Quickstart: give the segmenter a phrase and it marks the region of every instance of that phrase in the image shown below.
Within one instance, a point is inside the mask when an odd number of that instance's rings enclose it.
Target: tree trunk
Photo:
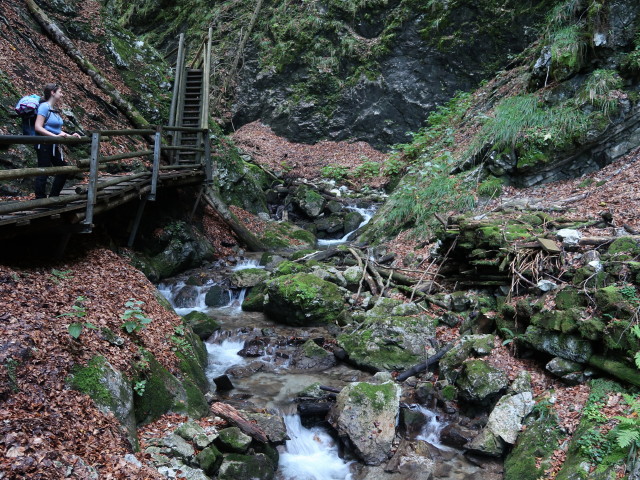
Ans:
[[[144,118],[117,90],[114,85],[105,78],[97,67],[87,60],[83,54],[61,30],[33,0],[26,0],[27,5],[32,14],[47,33],[76,63],[82,71],[86,73],[102,91],[110,97],[113,103],[127,118],[132,124],[138,128],[142,128],[150,125]]]
[[[230,211],[226,205],[220,198],[216,191],[211,186],[207,186],[206,188],[204,197],[207,202],[221,217],[246,245],[251,251],[264,251],[268,249],[265,246],[252,232],[248,230],[236,216]]]
[[[268,439],[266,435],[257,424],[251,422],[242,417],[238,411],[233,406],[218,402],[211,405],[211,412],[238,427],[242,431],[256,440],[263,443],[267,443]]]
[[[433,356],[429,357],[427,361],[416,365],[407,370],[396,377],[396,380],[400,382],[405,380],[410,377],[416,374],[426,370],[431,365],[437,363],[454,345],[453,341],[445,346]]]

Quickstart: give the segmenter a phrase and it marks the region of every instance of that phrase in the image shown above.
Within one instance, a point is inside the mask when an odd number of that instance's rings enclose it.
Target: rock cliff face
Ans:
[[[490,76],[495,69],[506,65],[511,55],[519,53],[533,40],[532,27],[539,18],[538,12],[518,6],[518,2],[507,2],[505,10],[495,17],[497,6],[489,5],[477,6],[465,1],[454,1],[443,11],[436,9],[425,11],[418,7],[395,31],[387,53],[376,60],[366,73],[358,74],[362,59],[339,59],[344,65],[339,72],[319,74],[301,59],[288,64],[279,72],[265,67],[259,47],[250,47],[238,84],[237,98],[233,108],[235,127],[260,119],[277,133],[294,141],[311,143],[324,138],[336,140],[355,139],[364,140],[376,147],[385,149],[393,144],[408,141],[411,133],[422,127],[429,112],[452,97],[456,91],[468,91]],[[354,36],[363,42],[379,42],[385,15],[391,15],[403,2],[391,2],[366,26],[364,20],[372,13],[364,10],[352,23],[357,32]],[[301,95],[296,94],[300,84],[316,84],[315,91],[310,87]],[[434,22],[442,22],[443,27],[433,27]],[[332,86],[337,81],[340,87]]]

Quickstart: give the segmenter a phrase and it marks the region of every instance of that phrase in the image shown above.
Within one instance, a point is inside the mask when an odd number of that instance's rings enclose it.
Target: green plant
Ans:
[[[17,369],[19,362],[13,358],[8,358],[3,365],[6,370],[8,379],[10,386],[11,390],[15,393],[19,392],[19,387],[17,381]]]
[[[601,411],[604,405],[598,402],[594,402],[588,404],[583,411],[583,415],[588,419],[598,423],[605,423],[607,420],[607,416]]]
[[[139,380],[135,382],[134,381],[133,389],[137,395],[142,396],[143,396],[146,388],[146,385],[147,381],[145,380]]]
[[[577,440],[578,448],[581,454],[589,458],[592,462],[597,464],[601,462],[606,455],[608,443],[606,439],[599,429],[591,428],[581,435]]]
[[[632,395],[624,394],[625,401],[630,407],[630,415],[626,416],[618,416],[614,417],[620,422],[613,431],[617,444],[621,449],[628,450],[628,464],[632,467],[636,461],[636,453],[640,445],[640,400]]]
[[[60,270],[53,268],[52,268],[51,272],[52,280],[54,283],[59,284],[61,280],[66,280],[73,277],[72,270]]]
[[[489,197],[493,198],[499,196],[502,192],[502,188],[503,182],[501,179],[491,176],[489,177],[479,184],[477,188],[477,192],[479,196]]]
[[[639,339],[640,339],[640,325],[636,324],[631,327],[631,331],[634,336]],[[639,351],[634,354],[634,359],[636,367],[640,369],[640,351]]]
[[[623,84],[622,79],[615,70],[599,69],[592,72],[585,82],[582,88],[578,94],[578,98],[599,108],[605,116],[617,110],[619,104],[617,96],[615,96],[615,91],[621,89]]]
[[[347,167],[336,164],[329,164],[321,167],[321,173],[323,177],[335,180],[336,181],[340,181],[346,178],[350,170]]]
[[[354,170],[354,174],[359,177],[369,178],[377,176],[380,174],[380,163],[376,162],[366,159],[366,157],[363,157],[364,162],[358,166]]]
[[[78,296],[70,312],[63,313],[57,316],[57,318],[62,317],[71,317],[79,319],[86,317],[87,313],[84,303],[86,299],[84,296]],[[76,322],[69,324],[67,328],[69,335],[75,339],[79,338],[84,328],[97,329],[95,325],[90,322]]]
[[[120,317],[124,322],[121,327],[129,333],[139,332],[147,326],[153,320],[145,316],[140,307],[145,303],[131,298],[125,304],[126,309]]]

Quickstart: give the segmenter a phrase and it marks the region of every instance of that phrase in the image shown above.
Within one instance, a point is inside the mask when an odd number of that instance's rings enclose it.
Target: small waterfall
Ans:
[[[258,260],[252,259],[245,259],[240,261],[230,270],[235,271],[253,268],[258,268],[262,269],[266,267],[261,265],[260,265]]]
[[[157,288],[160,293],[171,303],[177,314],[183,316],[193,311],[205,312],[213,308],[206,305],[206,296],[208,292],[216,283],[210,280],[205,285],[199,286],[189,286],[183,281],[179,281],[174,284],[170,284],[160,283]],[[227,290],[229,296],[229,300],[227,304],[218,308],[222,310],[226,310],[230,313],[237,313],[241,312],[241,306],[246,294],[247,288],[239,289],[235,289]],[[187,295],[182,295],[184,289],[188,289]]]
[[[418,440],[423,440],[441,450],[448,451],[454,450],[444,445],[440,441],[440,433],[446,424],[439,421],[436,413],[421,406],[416,406],[415,409],[416,410],[426,417],[426,422],[422,429],[421,433],[415,438]]]
[[[205,342],[208,354],[208,364],[206,373],[208,378],[213,379],[224,374],[227,369],[233,366],[245,363],[246,359],[237,354],[243,348],[245,343],[243,339],[226,339],[219,343],[209,343]]]
[[[280,455],[279,468],[284,480],[351,480],[351,475],[348,463],[341,459],[338,454],[338,448],[331,436],[320,428],[316,427],[309,429],[303,427],[299,415],[284,415],[287,433],[291,440],[286,441],[286,451]]]
[[[354,231],[346,233],[341,239],[325,240],[321,239],[317,242],[319,246],[327,246],[345,243],[353,233],[368,223],[372,218],[376,210],[375,207],[364,208],[352,207],[345,207],[348,209],[359,213],[363,216],[363,220]]]

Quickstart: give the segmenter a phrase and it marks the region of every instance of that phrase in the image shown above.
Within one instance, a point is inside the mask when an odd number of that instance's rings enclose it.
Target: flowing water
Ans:
[[[343,237],[339,239],[326,240],[318,239],[318,246],[328,246],[346,243],[355,232],[359,229],[366,225],[372,218],[376,210],[375,207],[364,208],[354,207],[347,207],[347,209],[358,212],[363,216],[363,220],[358,226],[355,230],[346,233]]]
[[[278,480],[353,480],[369,478],[367,467],[342,459],[339,446],[329,432],[318,426],[306,428],[295,411],[293,400],[300,391],[314,383],[340,388],[350,382],[370,380],[371,375],[341,364],[319,372],[297,371],[290,364],[298,346],[306,340],[331,336],[324,328],[318,327],[304,329],[284,326],[269,319],[260,313],[242,311],[241,306],[247,289],[229,290],[229,301],[225,306],[216,308],[207,307],[204,300],[207,292],[212,286],[221,284],[210,279],[200,286],[190,286],[191,292],[187,298],[177,299],[187,282],[180,280],[163,282],[158,288],[181,316],[196,310],[215,317],[223,327],[205,342],[208,353],[207,377],[212,381],[225,373],[229,374],[234,387],[230,392],[216,392],[220,399],[237,402],[249,402],[253,406],[275,412],[282,412],[289,438],[280,454],[280,461],[277,476]],[[479,468],[468,463],[460,453],[441,444],[438,436],[445,424],[440,422],[436,413],[421,406],[412,406],[425,417],[425,423],[415,440],[427,442],[435,447],[433,457],[448,469],[446,475],[439,475],[433,478],[468,480],[478,478]],[[261,347],[250,356],[242,356],[238,353],[257,339]],[[256,261],[243,261],[233,269],[254,268],[258,266]],[[405,477],[385,476],[376,478],[400,479]]]

